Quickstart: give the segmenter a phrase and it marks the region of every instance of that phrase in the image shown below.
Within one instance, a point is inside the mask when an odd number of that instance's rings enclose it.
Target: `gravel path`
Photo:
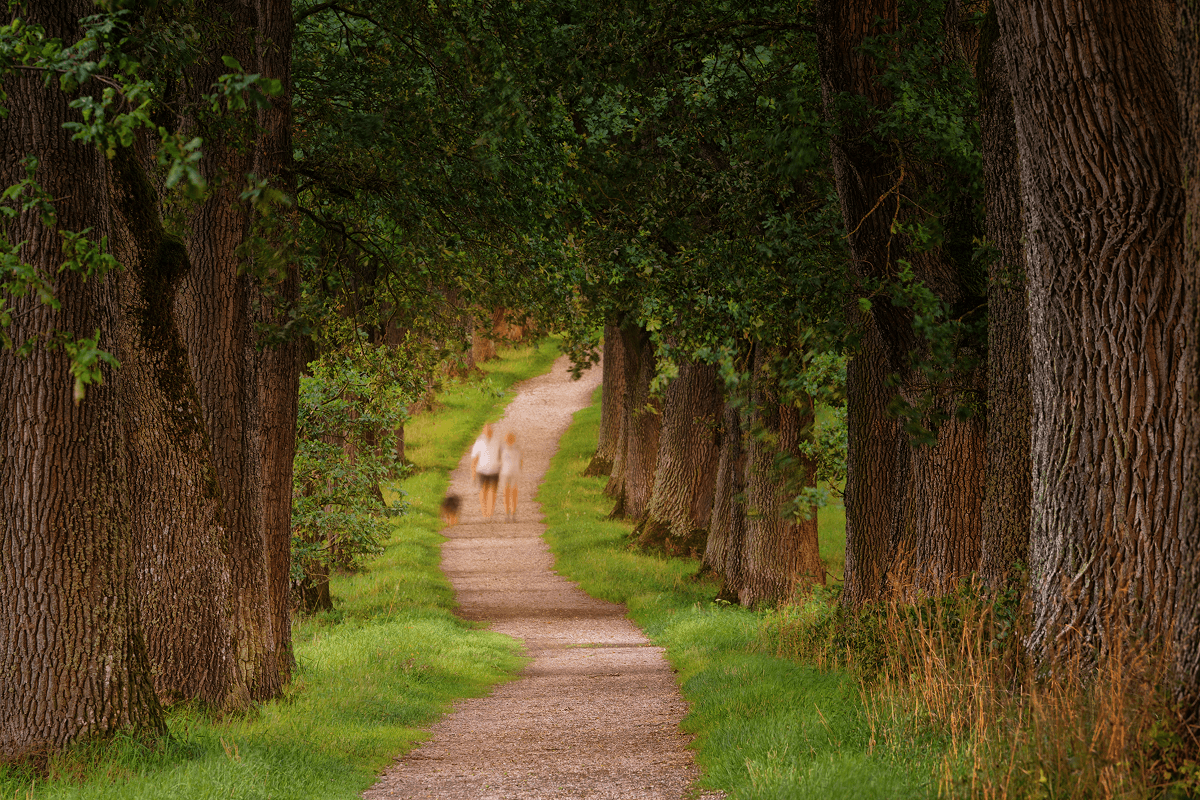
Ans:
[[[514,431],[525,460],[516,522],[504,522],[503,497],[499,497],[495,517],[482,518],[466,455],[451,477],[451,490],[464,498],[460,524],[445,531],[449,539],[443,546],[443,569],[454,587],[463,618],[488,622],[491,629],[522,640],[532,661],[518,679],[498,687],[491,696],[464,701],[432,728],[431,739],[389,768],[363,798],[440,798],[447,800],[566,798],[673,799],[696,796],[689,788],[699,774],[678,724],[687,709],[660,648],[654,647],[625,616],[623,607],[593,599],[556,573],[543,540],[540,506],[532,499],[573,413],[587,405],[602,371],[595,367],[576,382],[570,380],[566,358],[559,359],[550,373],[524,382],[496,428],[499,436]]]

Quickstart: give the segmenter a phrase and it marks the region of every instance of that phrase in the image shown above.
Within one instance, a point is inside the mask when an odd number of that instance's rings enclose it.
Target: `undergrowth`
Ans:
[[[1165,689],[1167,661],[1161,649],[1116,626],[1110,631],[1108,652],[1093,658],[1044,653],[1036,659],[1028,647],[1030,614],[1023,594],[1015,588],[994,596],[968,581],[950,596],[910,603],[890,601],[850,612],[818,594],[803,604],[780,610],[763,629],[764,642],[779,655],[829,668],[852,670],[857,676],[872,741],[895,749],[932,736],[944,742],[944,753],[934,769],[938,796],[972,798],[1178,798],[1197,796],[1200,785],[1195,732],[1183,724]]]

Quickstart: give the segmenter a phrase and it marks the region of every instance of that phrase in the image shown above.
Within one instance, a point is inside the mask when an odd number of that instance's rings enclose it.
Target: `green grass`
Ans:
[[[355,799],[396,755],[407,751],[427,737],[426,728],[460,698],[483,695],[497,683],[511,678],[524,663],[516,642],[454,617],[452,590],[439,568],[441,541],[437,509],[452,469],[486,420],[501,416],[513,383],[546,371],[558,353],[556,341],[546,340],[536,346],[503,352],[500,358],[483,366],[484,377],[450,382],[439,397],[438,411],[413,419],[407,428],[408,455],[418,471],[394,488],[410,502],[408,514],[396,520],[387,550],[362,573],[334,579],[335,611],[300,621],[293,629],[297,670],[285,697],[261,706],[253,716],[216,721],[191,708],[175,708],[169,716],[170,739],[151,748],[126,736],[76,747],[50,761],[50,780],[34,778],[29,772],[0,766],[0,798],[211,798],[337,800]]]
[[[771,615],[714,603],[716,584],[694,579],[699,563],[631,552],[627,547],[631,526],[605,519],[613,502],[601,494],[605,479],[580,477],[594,448],[599,420],[598,404],[578,413],[563,441],[538,496],[547,515],[549,541],[560,573],[578,582],[589,594],[626,605],[633,619],[655,643],[665,647],[691,708],[683,727],[696,735],[696,757],[704,772],[702,787],[725,789],[730,798],[901,798],[929,796],[934,754],[922,746],[904,755],[874,746],[855,677],[845,673],[827,672],[764,652],[763,631]],[[822,522],[822,556],[843,564],[844,522],[839,541],[835,508]]]

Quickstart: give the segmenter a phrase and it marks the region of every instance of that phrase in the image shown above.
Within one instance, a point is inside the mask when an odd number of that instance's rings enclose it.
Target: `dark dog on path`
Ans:
[[[455,494],[447,494],[443,500],[440,507],[440,517],[443,523],[447,526],[451,526],[457,524],[459,516],[460,502],[460,497]]]

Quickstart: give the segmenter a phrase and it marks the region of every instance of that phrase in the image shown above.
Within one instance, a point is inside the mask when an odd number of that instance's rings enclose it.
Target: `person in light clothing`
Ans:
[[[500,471],[500,438],[494,434],[493,426],[488,422],[472,447],[471,454],[472,478],[478,478],[480,486],[481,513],[486,517],[493,517]]]
[[[505,497],[506,520],[515,521],[518,495],[518,481],[523,463],[522,453],[515,445],[516,438],[514,433],[509,432],[505,438],[505,442],[500,454],[499,486]]]

